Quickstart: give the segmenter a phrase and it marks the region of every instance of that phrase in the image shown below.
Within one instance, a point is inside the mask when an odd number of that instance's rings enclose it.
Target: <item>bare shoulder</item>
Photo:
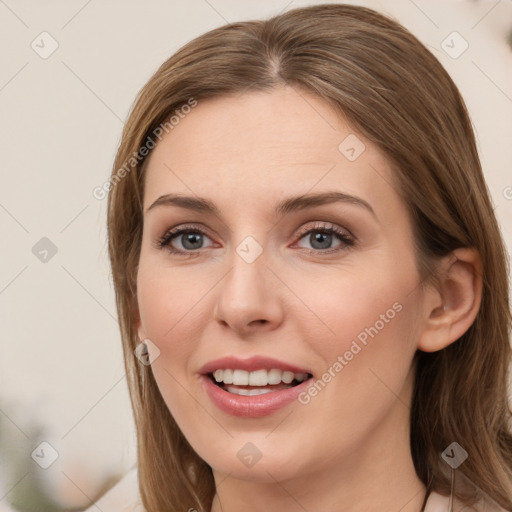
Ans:
[[[97,501],[88,508],[85,512],[97,512],[99,508],[103,512],[146,512],[141,502],[138,486],[138,479],[137,468],[133,468],[115,485]]]

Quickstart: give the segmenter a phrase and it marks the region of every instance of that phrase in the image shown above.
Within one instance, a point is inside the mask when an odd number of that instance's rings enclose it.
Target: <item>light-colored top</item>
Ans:
[[[138,479],[137,468],[133,468],[119,482],[94,504],[84,512],[98,512],[99,509],[103,512],[146,512],[142,504],[138,488]],[[449,512],[449,498],[432,491],[429,497],[424,512]],[[507,512],[488,499],[477,504],[474,508],[469,508],[455,500],[453,509],[455,512],[464,510],[466,512],[474,511],[479,512]]]
[[[146,512],[142,504],[138,486],[138,473],[136,467],[131,470],[116,484],[96,502],[88,508],[85,512],[98,512],[99,509],[102,512]]]

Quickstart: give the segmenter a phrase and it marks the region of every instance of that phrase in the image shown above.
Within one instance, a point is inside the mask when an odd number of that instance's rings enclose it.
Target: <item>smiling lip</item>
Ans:
[[[271,370],[272,369],[279,369],[285,371],[290,371],[294,373],[312,373],[307,369],[301,368],[275,359],[261,356],[255,356],[245,359],[241,359],[231,356],[212,361],[204,365],[199,371],[202,375],[210,374],[218,369],[239,369],[247,371],[253,371],[261,369]]]
[[[257,418],[269,415],[297,400],[300,393],[304,391],[309,384],[310,378],[304,381],[296,386],[281,390],[254,396],[243,396],[230,393],[215,384],[212,380],[209,375],[203,375],[199,378],[208,396],[215,405],[224,412],[234,416],[249,418]]]
[[[211,377],[211,373],[218,369],[239,369],[247,371],[278,369],[295,373],[312,373],[307,370],[275,359],[257,356],[246,359],[239,359],[235,357],[225,357],[206,364],[200,370],[200,380],[206,393],[212,402],[225,413],[235,416],[249,418],[257,418],[269,415],[297,400],[299,394],[304,391],[309,384],[310,378],[295,386],[255,396],[246,396],[230,393],[214,383]]]

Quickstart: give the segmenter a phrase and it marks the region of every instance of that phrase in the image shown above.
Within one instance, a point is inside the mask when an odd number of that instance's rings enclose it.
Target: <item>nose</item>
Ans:
[[[272,271],[267,267],[268,261],[264,251],[255,261],[249,262],[234,251],[230,270],[219,284],[219,290],[215,306],[214,316],[217,322],[234,330],[239,336],[246,336],[252,333],[274,330],[283,322],[283,304],[280,296],[283,286]]]

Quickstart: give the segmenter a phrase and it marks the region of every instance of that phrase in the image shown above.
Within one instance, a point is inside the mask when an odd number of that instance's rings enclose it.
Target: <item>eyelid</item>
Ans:
[[[187,232],[195,232],[213,239],[208,230],[204,225],[195,223],[185,223],[176,226],[167,230],[164,235],[155,241],[156,248],[161,249],[166,249],[173,254],[185,256],[193,256],[198,254],[203,248],[192,250],[186,250],[176,249],[171,246],[172,240]],[[302,226],[294,236],[295,241],[294,244],[300,241],[303,237],[309,233],[317,231],[323,231],[330,232],[338,236],[341,243],[347,246],[355,245],[356,239],[348,229],[326,221],[314,221],[314,225],[308,224]],[[300,248],[308,253],[317,254],[327,254],[335,252],[339,252],[344,249],[339,247],[322,250],[304,248]]]
[[[348,229],[329,222],[321,221],[316,221],[313,226],[303,226],[295,236],[297,240],[294,245],[298,243],[303,238],[308,234],[316,231],[321,232],[326,232],[338,238],[340,245],[336,247],[330,248],[323,250],[300,247],[301,251],[314,256],[328,256],[334,254],[339,254],[347,250],[356,245],[357,239]]]
[[[332,229],[340,234],[345,234],[349,237],[355,239],[351,232],[346,228],[337,225],[331,222],[323,221],[315,221],[313,226],[308,225],[301,227],[295,236],[298,237],[302,237],[303,235],[316,230],[328,230]]]
[[[170,242],[185,232],[196,232],[206,236],[211,239],[212,239],[208,229],[203,224],[188,223],[180,224],[165,231],[164,235],[160,237],[154,242],[157,249],[162,249],[167,248],[170,252],[178,254],[195,254],[202,249],[188,251],[184,251],[177,249],[170,249]]]

